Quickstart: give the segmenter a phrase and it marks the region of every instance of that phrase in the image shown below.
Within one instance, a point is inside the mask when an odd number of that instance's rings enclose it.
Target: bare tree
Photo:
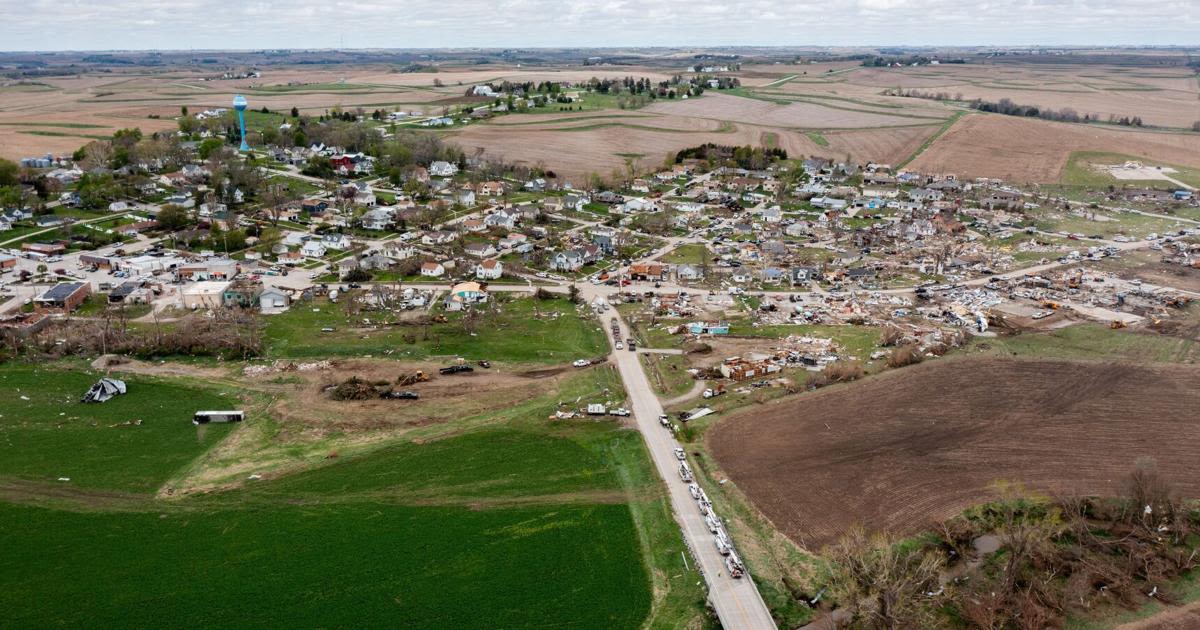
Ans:
[[[862,528],[856,528],[825,553],[831,565],[831,594],[853,614],[854,620],[868,627],[895,630],[913,628],[935,628],[941,623],[936,611],[926,604],[927,594],[938,589],[938,577],[944,561],[936,554],[899,545],[895,539],[887,535],[868,536]]]

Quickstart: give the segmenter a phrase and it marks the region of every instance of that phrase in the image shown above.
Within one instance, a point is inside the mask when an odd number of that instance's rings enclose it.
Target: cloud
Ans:
[[[786,45],[1145,44],[1190,43],[1200,23],[1200,9],[1194,0],[845,0],[838,2],[807,0],[489,0],[350,0],[342,3],[325,0],[189,0],[173,3],[150,3],[143,0],[0,0],[0,48],[11,50],[245,48],[314,48],[339,46],[385,48],[412,47],[454,47]]]

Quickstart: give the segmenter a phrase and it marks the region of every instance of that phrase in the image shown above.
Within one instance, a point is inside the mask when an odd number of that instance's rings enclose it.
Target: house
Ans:
[[[475,276],[480,279],[487,280],[495,280],[501,278],[503,274],[503,264],[498,260],[484,260],[475,267]]]
[[[88,297],[91,293],[91,284],[86,282],[75,282],[71,283],[59,283],[33,299],[37,308],[44,310],[70,313],[80,306]]]
[[[526,235],[519,233],[511,233],[498,242],[498,249],[503,251],[512,250],[527,242],[528,239]]]
[[[584,265],[583,253],[578,250],[570,250],[568,251],[558,252],[555,256],[552,262],[552,268],[556,270],[572,272],[576,271]]]
[[[668,269],[666,265],[655,263],[634,263],[629,268],[630,279],[642,281],[662,281],[667,279],[668,273]]]
[[[460,225],[465,232],[481,232],[486,231],[487,227],[486,223],[482,219],[472,218],[461,222]]]
[[[981,203],[986,209],[1014,209],[1023,206],[1021,195],[1017,193],[1005,191],[994,191],[985,197]]]
[[[0,254],[0,272],[15,268],[17,261],[17,257],[5,254]]]
[[[442,264],[435,262],[424,262],[420,269],[420,275],[426,277],[440,277],[445,274],[445,268]]]
[[[361,224],[363,229],[375,231],[385,231],[391,229],[395,222],[392,209],[387,207],[377,207],[367,212],[360,217]]]
[[[703,279],[704,275],[702,270],[695,266],[688,264],[681,264],[676,267],[676,276],[679,281],[698,281]]]
[[[791,270],[791,283],[794,285],[800,285],[819,280],[821,276],[819,269],[809,267],[793,267]]]
[[[259,305],[260,309],[263,314],[273,314],[282,312],[288,309],[290,305],[290,296],[281,290],[273,287],[268,287],[263,290],[259,297]]]
[[[455,164],[445,161],[435,161],[430,164],[428,171],[429,175],[437,177],[451,177],[458,173],[458,168]]]
[[[227,286],[222,293],[222,305],[231,308],[254,308],[259,306],[259,298],[264,289],[261,282],[241,281],[236,281]]]
[[[499,227],[505,229],[511,229],[516,226],[520,218],[520,214],[518,210],[511,208],[503,208],[485,217],[484,222],[489,227]]]
[[[505,189],[504,183],[500,181],[486,181],[478,184],[477,191],[480,196],[487,197],[500,197],[504,195]]]
[[[385,256],[376,254],[362,257],[358,262],[360,268],[369,271],[377,271],[389,269],[393,263],[392,259]]]
[[[579,211],[583,211],[589,199],[584,195],[580,194],[566,194],[561,199],[561,203],[564,209]]]
[[[646,179],[634,179],[629,189],[634,192],[645,193],[649,193],[651,188],[650,183]]]
[[[304,256],[312,258],[320,258],[325,256],[327,250],[324,244],[321,241],[313,239],[305,242],[301,248],[301,252]]]
[[[328,210],[329,206],[327,201],[319,199],[304,199],[300,205],[301,211],[309,214],[316,215],[324,214]]]
[[[415,256],[417,252],[416,248],[409,244],[399,241],[390,241],[383,246],[382,251],[382,255],[392,260],[399,261],[406,260]]]
[[[458,311],[466,309],[473,305],[478,304],[486,303],[488,299],[488,294],[482,288],[478,282],[469,281],[467,282],[462,282],[453,286],[444,302],[445,311]]]
[[[334,250],[343,251],[351,249],[352,242],[348,235],[332,233],[323,236],[321,241],[325,248]]]
[[[485,242],[486,243],[471,243],[465,246],[464,250],[466,254],[480,258],[484,258],[494,256],[497,252],[493,245]]]
[[[778,284],[786,275],[784,270],[777,267],[768,267],[763,269],[761,275],[763,282],[774,284]]]
[[[810,204],[816,208],[841,211],[846,208],[847,204],[846,200],[834,198],[826,196],[821,196],[810,199]]]
[[[469,207],[474,206],[476,202],[476,196],[474,190],[469,187],[464,187],[456,191],[453,196],[453,201],[464,206]]]
[[[434,231],[425,233],[421,239],[422,244],[427,245],[437,245],[446,244],[452,242],[458,238],[458,233],[442,230],[440,231]]]

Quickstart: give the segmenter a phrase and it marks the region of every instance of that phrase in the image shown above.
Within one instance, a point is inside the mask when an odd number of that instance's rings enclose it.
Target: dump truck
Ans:
[[[719,384],[713,388],[706,388],[703,392],[703,398],[712,398],[726,393],[724,384]]]

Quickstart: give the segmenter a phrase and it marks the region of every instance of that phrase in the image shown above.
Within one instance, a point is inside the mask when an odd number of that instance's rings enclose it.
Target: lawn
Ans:
[[[700,244],[685,244],[677,247],[670,252],[663,256],[663,261],[673,264],[684,264],[699,265],[707,261],[711,255],[705,246]]]
[[[198,428],[190,423],[194,410],[242,407],[234,396],[196,386],[141,378],[127,379],[128,393],[101,404],[80,404],[79,399],[101,375],[85,371],[49,369],[30,365],[12,364],[0,368],[0,390],[8,393],[0,401],[0,475],[49,482],[68,477],[71,487],[117,489],[151,494],[174,473],[191,462],[229,433],[231,426],[214,425]],[[139,426],[112,426],[140,419]]]
[[[365,312],[352,323],[341,305],[333,305],[324,300],[296,304],[289,312],[269,318],[266,332],[269,355],[278,357],[357,356],[367,354],[404,359],[422,359],[434,356],[460,356],[470,359],[485,359],[517,362],[558,363],[605,354],[607,349],[604,334],[596,321],[581,318],[567,299],[502,298],[500,302],[479,313],[472,323],[464,323],[463,313],[450,313],[448,323],[375,328],[357,326],[361,317],[380,318],[378,313]],[[334,327],[334,332],[319,332],[326,327]]]

